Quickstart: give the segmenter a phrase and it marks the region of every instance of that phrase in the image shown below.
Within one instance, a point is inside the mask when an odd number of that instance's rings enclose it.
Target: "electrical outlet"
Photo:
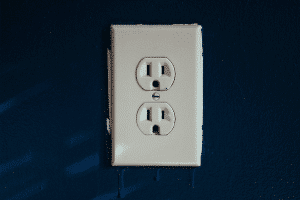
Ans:
[[[137,113],[137,124],[140,130],[146,135],[167,135],[170,133],[174,126],[175,122],[175,114],[173,110],[168,103],[144,103],[139,109]]]
[[[108,50],[108,72],[109,118],[107,122],[107,127],[112,137],[112,166],[194,166],[201,166],[203,112],[203,76],[202,37],[201,26],[196,24],[184,25],[111,25],[112,50]]]
[[[150,91],[165,91],[169,89],[172,85],[174,81],[175,77],[175,72],[173,64],[172,64],[168,58],[143,58],[139,63],[136,72],[136,79],[138,83],[143,90]]]

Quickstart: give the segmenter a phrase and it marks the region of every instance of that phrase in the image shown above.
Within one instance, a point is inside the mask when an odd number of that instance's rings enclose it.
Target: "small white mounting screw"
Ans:
[[[157,101],[160,97],[159,93],[156,92],[152,94],[152,96],[153,100]]]

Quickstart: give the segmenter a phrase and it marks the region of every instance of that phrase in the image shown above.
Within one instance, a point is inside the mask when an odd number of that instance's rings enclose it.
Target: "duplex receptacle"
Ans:
[[[203,112],[203,74],[202,37],[201,26],[194,24],[175,24],[173,25],[111,25],[111,33],[112,47],[108,54],[108,74],[109,108],[110,114],[107,122],[108,128],[112,136],[112,166],[201,166]]]

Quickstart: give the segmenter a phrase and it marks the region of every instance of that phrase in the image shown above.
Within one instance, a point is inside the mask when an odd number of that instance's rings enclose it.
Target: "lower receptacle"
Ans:
[[[175,122],[175,114],[173,110],[169,104],[167,103],[146,103],[142,104],[137,113],[137,124],[142,133],[146,135],[156,135],[165,136],[169,134],[172,130],[174,128]]]

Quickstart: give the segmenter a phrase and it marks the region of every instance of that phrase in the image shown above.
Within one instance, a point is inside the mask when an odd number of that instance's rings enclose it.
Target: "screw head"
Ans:
[[[159,93],[156,92],[152,94],[152,99],[156,101],[160,98],[160,97]]]

